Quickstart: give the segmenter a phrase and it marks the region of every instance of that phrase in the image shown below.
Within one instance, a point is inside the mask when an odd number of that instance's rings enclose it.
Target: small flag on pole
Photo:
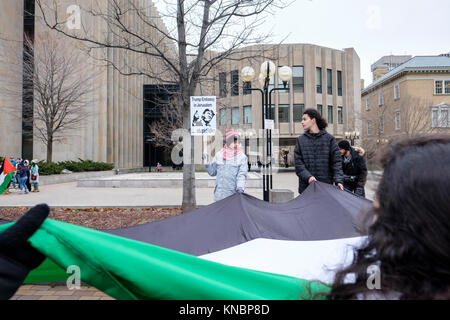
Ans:
[[[16,170],[15,166],[6,158],[5,158],[1,169],[0,176],[0,194],[3,194],[6,190]]]

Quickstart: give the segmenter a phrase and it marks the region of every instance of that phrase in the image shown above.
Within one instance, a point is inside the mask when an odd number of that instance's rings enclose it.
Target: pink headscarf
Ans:
[[[236,144],[235,148],[231,148],[229,147],[225,144],[226,145],[222,148],[223,160],[229,160],[235,157],[243,152],[240,146]],[[230,139],[234,139],[234,137],[238,137],[238,134],[231,129],[227,129],[226,131],[226,135],[225,139],[227,143]]]

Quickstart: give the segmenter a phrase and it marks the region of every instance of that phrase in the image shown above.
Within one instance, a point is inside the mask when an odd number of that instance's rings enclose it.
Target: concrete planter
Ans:
[[[107,177],[116,175],[116,169],[112,169],[114,170],[102,171],[78,172],[73,173],[69,174],[64,174],[43,176],[39,176],[39,185],[46,185],[66,183],[75,182],[81,179],[89,179],[94,178]],[[120,174],[121,173],[147,172],[148,172],[148,168],[134,168],[132,169],[119,169]]]

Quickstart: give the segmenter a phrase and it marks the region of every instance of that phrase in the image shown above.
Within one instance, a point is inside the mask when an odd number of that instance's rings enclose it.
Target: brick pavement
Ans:
[[[11,300],[116,300],[93,287],[87,286],[81,286],[80,289],[69,290],[66,285],[57,284],[41,285],[31,285],[22,285]]]

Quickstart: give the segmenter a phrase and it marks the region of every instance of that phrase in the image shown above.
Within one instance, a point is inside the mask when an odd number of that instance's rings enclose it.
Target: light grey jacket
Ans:
[[[215,154],[215,156],[212,162],[208,163],[206,166],[207,173],[211,176],[216,176],[216,181],[214,193],[214,197],[215,201],[218,201],[228,197],[236,193],[240,187],[244,191],[248,172],[248,160],[246,155],[242,153],[229,160],[223,160],[222,150]]]

